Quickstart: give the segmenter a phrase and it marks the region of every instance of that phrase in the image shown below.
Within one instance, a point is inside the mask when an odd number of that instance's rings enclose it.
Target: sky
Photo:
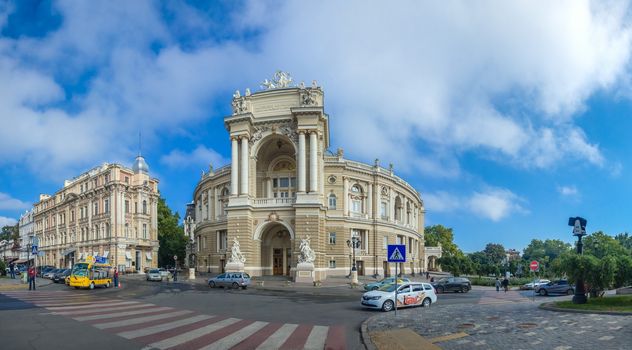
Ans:
[[[13,223],[44,193],[55,193],[65,181],[107,161],[130,166],[138,150],[138,133],[142,133],[142,151],[168,205],[182,215],[202,171],[230,163],[230,142],[222,120],[231,113],[230,102],[234,90],[256,90],[279,69],[290,73],[295,82],[316,80],[325,91],[325,111],[330,115],[331,149],[343,148],[348,159],[394,165],[395,172],[419,191],[426,207],[426,225],[439,224],[453,228],[457,245],[467,253],[483,249],[490,242],[521,250],[534,238],[574,241],[568,217],[581,216],[588,220],[587,231],[631,232],[632,150],[632,82],[631,78],[632,20],[629,1],[400,1],[396,2],[336,1],[65,1],[0,1],[0,226]]]

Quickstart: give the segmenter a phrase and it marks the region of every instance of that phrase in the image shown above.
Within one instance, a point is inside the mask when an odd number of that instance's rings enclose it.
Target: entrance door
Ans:
[[[358,276],[364,276],[364,262],[362,261],[356,261],[356,269],[357,267]]]
[[[136,271],[141,271],[141,252],[137,250],[136,253]]]
[[[275,248],[273,250],[273,275],[283,275],[283,249]]]

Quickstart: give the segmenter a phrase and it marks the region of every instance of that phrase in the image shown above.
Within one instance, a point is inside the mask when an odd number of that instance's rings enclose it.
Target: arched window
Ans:
[[[400,222],[402,221],[402,202],[400,197],[398,195],[395,199],[394,207],[395,219],[396,220]]]
[[[147,201],[145,200],[143,200],[142,205],[143,214],[147,214]]]
[[[329,209],[336,209],[337,202],[337,198],[336,198],[335,194],[331,193],[328,198],[328,205]]]
[[[362,187],[357,184],[356,184],[351,187],[351,211],[357,213],[361,213],[363,212],[362,203],[363,198],[362,195]]]

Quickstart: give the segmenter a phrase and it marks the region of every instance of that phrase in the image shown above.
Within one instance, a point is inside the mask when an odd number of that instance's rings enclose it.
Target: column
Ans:
[[[208,189],[207,192],[207,220],[212,220],[212,193],[210,189]]]
[[[394,189],[392,188],[389,189],[390,196],[389,205],[388,204],[390,217],[390,222],[395,222],[395,196]]]
[[[373,205],[372,196],[373,188],[373,184],[369,183],[368,188],[367,207],[367,212],[369,219],[372,219],[373,217]]]
[[[249,161],[249,148],[248,139],[246,135],[241,138],[241,194],[248,195],[249,193],[248,189],[249,175],[249,171],[248,167]]]
[[[218,191],[217,187],[214,187],[213,190],[213,199],[214,219],[216,219],[219,215],[219,204],[220,206],[218,199]]]
[[[318,147],[317,132],[312,130],[310,133],[310,192],[314,192],[314,193],[318,192],[318,182],[317,159]]]
[[[343,182],[343,196],[342,194],[341,198],[343,201],[343,214],[344,216],[348,216],[348,208],[349,204],[348,187],[349,186],[348,179],[347,177],[344,177]]]
[[[377,219],[381,219],[381,214],[382,216],[381,209],[381,193],[380,186],[376,184],[375,188],[376,190],[376,209],[375,216]]]
[[[266,188],[267,192],[266,194],[266,198],[273,198],[273,191],[272,184],[272,180],[271,178],[267,178],[266,181]]]
[[[305,135],[303,131],[299,131],[298,140],[298,192],[305,193],[306,183],[305,185],[306,180],[305,171]]]
[[[236,137],[231,138],[232,147],[231,158],[232,156],[231,163],[231,195],[238,195],[238,161],[239,157],[238,152],[238,142]]]

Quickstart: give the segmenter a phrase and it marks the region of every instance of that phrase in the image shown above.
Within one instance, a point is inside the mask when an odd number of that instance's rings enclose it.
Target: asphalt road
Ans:
[[[346,287],[306,291],[299,291],[291,288],[279,290],[265,290],[253,288],[242,290],[209,289],[206,285],[183,283],[149,282],[139,278],[123,279],[124,289],[74,290],[60,284],[53,284],[38,289],[48,291],[66,291],[75,296],[84,296],[86,300],[97,299],[136,300],[157,305],[157,307],[171,307],[177,310],[190,310],[198,313],[274,323],[301,324],[335,327],[343,327],[347,349],[363,349],[359,330],[362,322],[369,317],[382,312],[364,309],[359,301],[363,291]],[[63,316],[55,315],[43,308],[0,294],[0,337],[3,341],[2,349],[52,349],[56,348],[75,349],[136,349],[140,348],[138,344]],[[438,295],[438,305],[473,304],[480,303],[484,294],[495,296],[488,291],[474,289],[468,293],[447,293]]]

